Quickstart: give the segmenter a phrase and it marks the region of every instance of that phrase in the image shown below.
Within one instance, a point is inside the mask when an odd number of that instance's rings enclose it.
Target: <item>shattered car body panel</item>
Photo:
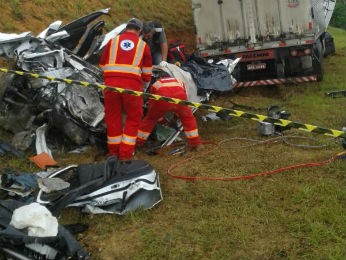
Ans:
[[[0,43],[1,41],[0,48],[0,56],[2,56],[8,58],[14,58],[14,54],[15,54],[14,50],[19,46],[20,46],[22,42],[26,42],[31,36],[30,32],[23,32],[25,33],[17,34],[12,34],[0,33]]]
[[[64,169],[60,169],[50,175],[48,178],[61,178],[71,184],[69,188],[62,191],[64,195],[59,191],[57,195],[44,192],[41,188],[35,200],[39,203],[47,206],[54,215],[59,215],[61,211],[64,207],[83,207],[85,212],[94,214],[103,213],[113,213],[121,215],[137,209],[150,209],[162,201],[162,194],[159,179],[159,175],[149,163],[143,160],[134,160],[127,164],[123,164],[118,161],[116,157],[109,157],[104,163],[81,164],[77,166],[68,166]]]
[[[68,24],[58,29],[56,32],[65,31],[71,36],[67,38],[60,40],[59,43],[64,47],[70,50],[79,56],[83,57],[87,51],[87,49],[94,45],[91,43],[94,41],[100,41],[102,34],[102,30],[104,25],[104,21],[94,21],[101,16],[109,13],[109,7],[108,9],[104,9],[97,11],[75,20]]]
[[[104,116],[104,111],[103,106],[100,106],[99,103],[100,101],[99,96],[96,90],[92,88],[87,88],[80,85],[74,85],[73,88],[66,88],[65,96],[68,105],[68,109],[72,115],[77,115],[81,121],[90,126],[95,127],[103,120]]]

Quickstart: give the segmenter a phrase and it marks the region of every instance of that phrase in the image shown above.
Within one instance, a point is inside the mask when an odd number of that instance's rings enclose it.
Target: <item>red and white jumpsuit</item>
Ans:
[[[199,137],[197,125],[196,120],[191,110],[191,108],[185,105],[169,103],[165,101],[156,100],[150,99],[149,101],[147,114],[144,118],[139,128],[137,138],[137,145],[140,147],[147,139],[156,123],[160,119],[168,112],[174,112],[174,114],[180,118],[188,143],[189,147],[195,147],[202,143],[201,142]],[[177,79],[170,77],[166,77],[160,79],[153,84],[150,89],[150,93],[168,97],[175,98],[183,100],[187,100],[187,96],[184,83],[177,80]]]
[[[149,46],[142,40],[138,36],[135,32],[127,31],[112,39],[106,46],[100,60],[100,67],[103,69],[105,85],[110,86],[138,91],[143,91],[143,87],[144,83],[150,82],[152,73],[152,60]],[[136,142],[137,133],[141,120],[143,112],[143,97],[117,93],[106,88],[104,91],[105,120],[107,127],[107,142],[109,154],[117,156],[119,160],[128,160],[132,159]],[[126,115],[126,119],[123,126],[123,111]]]

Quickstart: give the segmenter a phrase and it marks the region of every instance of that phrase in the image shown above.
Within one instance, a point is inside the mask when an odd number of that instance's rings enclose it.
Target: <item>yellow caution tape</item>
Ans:
[[[101,84],[93,83],[82,81],[60,78],[58,78],[20,71],[6,69],[4,68],[0,68],[0,72],[16,74],[22,76],[26,76],[34,78],[41,78],[46,79],[50,81],[55,81],[64,82],[68,84],[74,84],[81,85],[87,87],[94,87],[99,88],[103,90],[108,89],[112,91],[125,94],[129,94],[137,96],[141,96],[152,99],[156,100],[160,100],[175,104],[180,104],[185,105],[199,109],[205,110],[216,113],[219,112],[235,117],[239,117],[254,120],[260,122],[267,122],[272,124],[289,128],[293,128],[308,132],[322,134],[329,136],[336,137],[341,137],[346,138],[346,132],[339,130],[325,128],[308,124],[305,124],[282,119],[277,119],[263,115],[250,113],[242,111],[219,107],[219,106],[208,105],[201,103],[192,102],[163,96],[156,95],[144,92],[130,90],[116,87],[112,87]]]

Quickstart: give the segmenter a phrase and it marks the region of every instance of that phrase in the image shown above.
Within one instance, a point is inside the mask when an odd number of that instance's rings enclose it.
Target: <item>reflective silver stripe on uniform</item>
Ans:
[[[149,137],[150,133],[147,133],[140,131],[139,130],[137,136],[140,138],[145,140]]]
[[[157,82],[155,82],[152,86],[156,88],[159,88],[160,86],[161,85]]]
[[[137,136],[129,136],[124,134],[122,138],[122,143],[124,143],[130,145],[135,145]]]
[[[106,71],[118,71],[130,73],[140,74],[141,72],[140,68],[136,67],[128,66],[123,66],[111,65],[107,65],[101,68],[103,69],[101,70]]]
[[[121,142],[122,138],[122,136],[118,136],[114,137],[107,137],[107,141],[108,143],[119,144]]]
[[[165,83],[159,82],[153,85],[158,89],[162,87],[178,87],[176,86],[183,88],[178,82],[173,82]]]
[[[110,64],[114,64],[115,62],[115,60],[118,48],[119,36],[115,38],[115,41],[113,38],[111,47],[110,51],[109,62]]]
[[[177,82],[168,82],[166,83],[167,82],[161,84],[162,87],[175,87],[177,86],[182,87],[180,86],[182,85]]]
[[[152,72],[152,67],[142,67],[142,73],[149,74],[153,73]]]
[[[185,89],[183,81],[182,81],[178,79],[177,80],[179,83],[181,87]]]
[[[195,130],[189,131],[185,131],[185,134],[187,138],[194,138],[198,136],[198,130],[197,129]]]
[[[138,67],[139,67],[140,62],[144,52],[145,42],[140,39],[139,40],[137,46],[135,55],[133,61],[132,65]]]

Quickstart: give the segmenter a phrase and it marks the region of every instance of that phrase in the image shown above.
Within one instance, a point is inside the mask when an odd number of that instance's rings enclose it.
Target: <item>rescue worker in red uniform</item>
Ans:
[[[142,146],[149,136],[156,123],[168,112],[173,112],[181,121],[188,144],[190,149],[196,149],[200,147],[201,141],[199,137],[196,120],[192,112],[190,107],[183,105],[170,103],[165,101],[149,99],[148,109],[147,113],[142,121],[138,131],[137,140],[137,147],[139,148]],[[150,93],[162,96],[180,99],[183,100],[187,100],[187,95],[184,83],[168,75],[162,77],[153,84],[150,89]]]
[[[137,91],[143,91],[143,87],[149,85],[152,73],[152,60],[149,47],[139,36],[142,26],[142,22],[136,18],[133,18],[128,21],[125,31],[108,42],[102,54],[100,61],[100,67],[103,69],[105,85]],[[121,161],[127,161],[131,160],[134,153],[138,129],[143,113],[143,97],[126,94],[122,94],[106,89],[104,91],[105,120],[107,127],[107,138],[108,154],[116,156]],[[123,112],[126,116],[123,125]]]

